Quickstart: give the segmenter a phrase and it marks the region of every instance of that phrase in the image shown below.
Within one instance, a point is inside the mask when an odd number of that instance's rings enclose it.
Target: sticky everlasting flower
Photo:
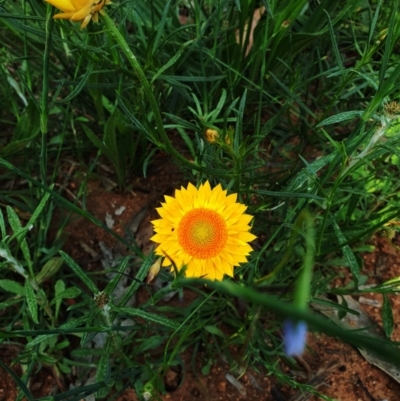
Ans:
[[[155,252],[160,256],[166,256],[161,265],[170,266],[173,262],[178,269],[186,266],[186,277],[204,277],[211,280],[222,280],[225,273],[233,278],[233,271],[235,266],[247,261],[247,257],[252,250],[248,243],[257,237],[249,232],[252,216],[245,214],[246,206],[236,202],[237,194],[226,195],[227,191],[222,189],[220,184],[212,189],[208,181],[197,189],[192,184],[175,191],[175,197],[165,196],[165,202],[157,210],[162,219],[152,221],[156,234],[150,239],[159,244]]]
[[[75,22],[82,21],[81,28],[85,28],[92,18],[94,22],[98,22],[98,12],[102,13],[105,11],[102,10],[104,6],[111,3],[111,0],[44,0],[46,1],[63,12],[54,16],[54,18],[59,19],[67,19]]]

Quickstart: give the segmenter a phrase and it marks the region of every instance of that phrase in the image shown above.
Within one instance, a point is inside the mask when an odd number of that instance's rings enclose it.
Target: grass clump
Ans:
[[[296,362],[282,349],[282,320],[305,323],[311,331],[326,333],[356,346],[378,352],[387,360],[398,361],[400,351],[390,339],[394,324],[388,295],[397,294],[397,278],[367,289],[386,296],[382,316],[386,339],[376,339],[361,331],[346,330],[308,308],[323,295],[358,295],[366,291],[368,280],[359,251],[376,232],[398,230],[399,123],[398,80],[400,69],[396,53],[399,36],[398,2],[320,1],[191,1],[186,4],[162,0],[117,2],[102,9],[98,23],[90,22],[84,30],[67,20],[53,20],[54,7],[39,0],[0,3],[1,71],[0,101],[2,134],[0,153],[1,178],[0,251],[1,322],[0,338],[3,345],[17,344],[21,351],[15,359],[24,369],[20,376],[1,360],[0,366],[12,375],[19,389],[18,399],[35,400],[30,383],[40,369],[49,368],[60,382],[71,384],[54,394],[41,395],[39,399],[76,400],[89,396],[111,399],[131,386],[143,399],[158,399],[167,390],[163,378],[170,367],[186,367],[181,355],[186,350],[203,357],[202,373],[208,373],[212,364],[222,358],[238,377],[247,370],[267,372],[291,387],[316,391],[286,375],[277,362],[280,357],[291,366]],[[94,180],[120,196],[135,190],[133,182],[149,183],[167,165],[160,158],[180,168],[182,182],[220,184],[248,207],[247,212],[254,216],[252,232],[259,237],[247,262],[236,268],[234,276],[221,282],[185,277],[179,266],[173,275],[161,268],[162,288],[146,282],[150,270],[157,273],[159,261],[128,236],[123,237],[90,212],[89,187]],[[130,252],[92,271],[65,251],[63,232],[75,216],[95,224],[100,233],[122,243]],[[177,308],[164,299],[174,293],[181,299],[187,293],[195,294],[192,301]],[[340,317],[355,311],[331,300]],[[184,4],[188,17],[183,21],[177,9]],[[68,188],[72,173],[77,186]],[[115,295],[124,280],[124,294]]]

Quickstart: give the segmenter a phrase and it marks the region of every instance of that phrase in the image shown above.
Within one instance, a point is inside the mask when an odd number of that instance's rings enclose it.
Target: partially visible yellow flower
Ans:
[[[253,217],[244,213],[247,207],[242,204],[236,202],[237,194],[227,195],[227,191],[222,189],[220,184],[211,190],[208,180],[197,189],[192,184],[175,191],[175,197],[165,196],[165,202],[157,210],[162,219],[152,221],[156,234],[150,239],[159,244],[155,252],[158,256],[166,256],[161,265],[170,266],[172,261],[179,270],[186,265],[186,276],[191,277],[204,277],[211,280],[222,280],[225,273],[233,278],[234,267],[247,261],[247,257],[252,250],[248,243],[256,238],[250,231],[249,223]]]
[[[44,0],[46,1],[63,12],[54,16],[55,19],[67,19],[75,22],[82,21],[81,28],[82,29],[87,26],[92,18],[94,22],[98,22],[98,13],[104,13],[103,8],[106,5],[111,3],[111,0]]]
[[[205,134],[206,138],[206,140],[210,143],[214,143],[219,137],[219,132],[217,130],[213,129],[207,129]]]

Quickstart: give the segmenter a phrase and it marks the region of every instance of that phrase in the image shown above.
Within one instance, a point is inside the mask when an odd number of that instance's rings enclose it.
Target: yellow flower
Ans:
[[[94,22],[98,22],[98,13],[104,13],[103,8],[106,5],[111,3],[111,0],[44,0],[46,1],[63,12],[54,16],[55,19],[66,19],[71,20],[75,22],[82,21],[81,28],[82,29],[87,26],[92,18]]]
[[[167,256],[163,261],[162,266],[170,266],[172,261],[179,270],[186,265],[186,276],[191,277],[204,277],[211,280],[222,280],[225,273],[233,278],[233,271],[235,266],[247,261],[247,257],[252,250],[248,243],[256,238],[253,234],[249,233],[252,216],[245,214],[246,206],[236,202],[237,194],[226,195],[220,184],[212,189],[208,181],[197,189],[192,184],[175,191],[175,197],[165,196],[165,202],[157,210],[162,219],[152,221],[156,234],[150,239],[159,244],[155,251],[158,256]]]
[[[213,129],[207,129],[205,134],[206,138],[206,139],[209,143],[213,143],[216,142],[219,137],[219,133],[217,130]]]

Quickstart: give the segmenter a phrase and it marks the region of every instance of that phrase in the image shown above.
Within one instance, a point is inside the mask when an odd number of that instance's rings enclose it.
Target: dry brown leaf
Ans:
[[[312,304],[313,307],[328,317],[334,322],[344,328],[349,329],[363,329],[363,332],[371,337],[382,338],[382,340],[386,340],[383,331],[369,315],[360,307],[359,303],[350,296],[343,296],[343,298],[346,302],[348,307],[358,313],[358,315],[347,313],[343,319],[339,319],[337,309],[324,305],[316,303]],[[388,362],[382,359],[377,355],[365,349],[357,348],[366,361],[380,369],[390,376],[400,384],[400,369]],[[320,298],[326,300],[328,299]]]

